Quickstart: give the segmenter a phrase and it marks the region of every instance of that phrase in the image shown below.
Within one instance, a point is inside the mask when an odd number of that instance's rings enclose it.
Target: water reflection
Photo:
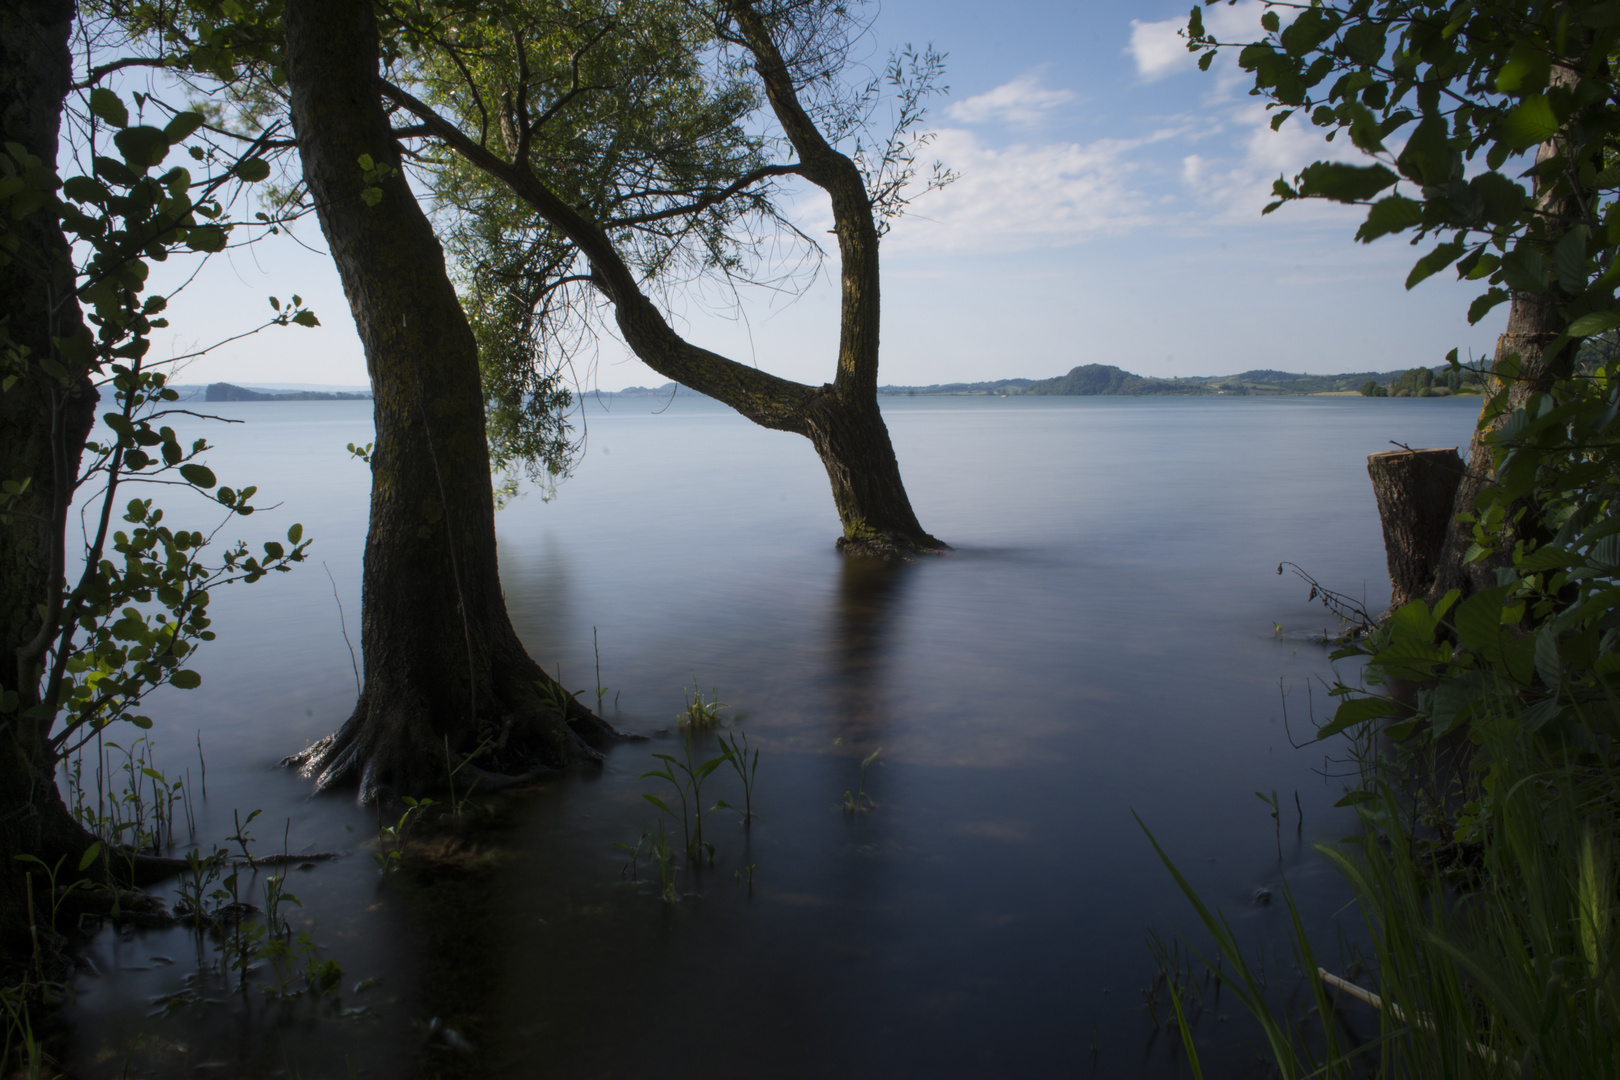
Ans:
[[[829,621],[831,633],[828,650],[831,660],[828,678],[839,737],[868,754],[889,732],[887,717],[891,702],[886,694],[896,638],[894,627],[916,568],[913,564],[899,564],[851,557],[838,566],[839,582]]]
[[[1280,872],[1276,837],[1254,790],[1301,791],[1305,847],[1346,827],[1336,787],[1309,771],[1321,758],[1292,751],[1281,727],[1276,686],[1328,673],[1321,651],[1273,637],[1271,623],[1318,628],[1318,610],[1272,572],[1279,558],[1296,559],[1349,588],[1382,580],[1382,553],[1360,456],[1394,437],[1421,446],[1462,442],[1472,417],[1456,402],[938,400],[885,407],[919,512],[932,530],[960,545],[953,555],[895,568],[834,558],[825,478],[799,440],[761,432],[731,413],[679,399],[663,417],[621,414],[593,419],[593,436],[614,453],[588,465],[555,503],[521,499],[499,518],[503,587],[516,627],[535,659],[587,692],[593,676],[592,628],[599,626],[614,722],[655,738],[615,749],[602,769],[545,785],[520,816],[507,862],[478,883],[480,950],[453,973],[493,999],[467,1067],[490,1076],[929,1076],[1176,1075],[1179,1068],[1142,1009],[1146,929],[1191,931],[1192,920],[1130,815],[1139,810],[1193,881],[1250,942],[1280,945],[1284,914],[1250,900]],[[319,568],[274,592],[216,598],[220,647],[204,653],[205,694],[162,701],[157,736],[167,752],[210,721],[210,787],[325,846],[355,855],[312,873],[298,891],[352,977],[387,971],[395,1009],[377,1021],[256,1037],[212,1005],[148,1022],[146,996],[173,991],[177,976],[138,969],[176,946],[155,934],[97,941],[111,974],[84,979],[80,1074],[112,1077],[132,1038],[198,1045],[251,1076],[279,1052],[307,1078],[347,1053],[414,1056],[430,1017],[403,987],[423,929],[406,926],[368,860],[375,824],[344,799],[316,800],[271,762],[334,727],[353,705],[353,679]],[[645,846],[633,873],[623,850],[653,824],[651,754],[681,752],[671,719],[693,677],[751,715],[740,726],[762,753],[753,829],[722,812],[711,819],[717,857],[680,870],[681,903],[662,904]],[[348,605],[356,583],[365,474],[357,469],[347,494],[322,496],[326,522],[292,504],[284,513],[321,539]],[[1255,1060],[1231,1004],[1207,1011],[1197,1030],[1208,1076],[1246,1075]],[[1285,848],[1282,861],[1312,923],[1329,929],[1344,893],[1331,872]],[[269,489],[295,491],[310,473],[271,474],[287,439],[267,407],[253,474]],[[881,744],[871,814],[845,814],[840,796],[857,785],[859,759]],[[300,441],[341,455],[361,413],[334,408],[331,423]],[[203,1059],[153,1056],[138,1067],[160,1076]],[[229,805],[202,825],[204,839],[229,833]],[[282,1032],[262,1010],[252,1031]],[[718,778],[704,801],[736,794]],[[317,640],[312,617],[335,625]]]

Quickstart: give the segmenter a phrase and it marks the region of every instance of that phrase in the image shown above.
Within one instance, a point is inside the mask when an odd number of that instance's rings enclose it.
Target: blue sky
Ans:
[[[1304,123],[1271,133],[1263,107],[1228,60],[1201,74],[1174,32],[1185,21],[1187,2],[1095,0],[985,4],[976,0],[884,0],[865,9],[873,23],[856,56],[877,69],[894,46],[931,44],[947,54],[948,97],[933,101],[934,153],[962,177],[948,189],[923,196],[884,242],[883,382],[905,384],[1053,376],[1093,361],[1158,376],[1224,374],[1255,368],[1327,373],[1438,364],[1450,348],[1488,353],[1505,317],[1505,305],[1477,327],[1466,325],[1466,304],[1478,290],[1437,275],[1407,293],[1401,283],[1419,252],[1396,237],[1366,247],[1352,240],[1359,214],[1346,208],[1293,205],[1261,218],[1271,181],[1320,157],[1346,154]],[[282,240],[220,258],[173,310],[177,351],[229,333],[265,310],[265,295],[300,292],[322,318],[323,328],[276,330],[193,362],[180,381],[364,384],[365,364],[335,274],[324,255]],[[817,384],[831,378],[837,328],[835,266],[829,265],[796,299],[762,291],[736,306],[711,290],[691,289],[669,298],[682,333],[700,344],[790,378]],[[582,376],[604,390],[665,381],[607,340]],[[1232,41],[1258,27],[1259,7],[1247,1],[1206,14],[1211,30]],[[827,227],[825,206],[808,195],[796,204],[808,233]],[[312,219],[297,230],[304,245],[323,247]]]

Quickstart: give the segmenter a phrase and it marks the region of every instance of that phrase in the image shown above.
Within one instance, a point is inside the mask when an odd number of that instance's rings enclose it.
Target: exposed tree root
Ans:
[[[354,784],[362,804],[390,796],[434,791],[446,785],[450,769],[479,778],[482,791],[514,786],[583,761],[602,761],[601,749],[613,741],[637,737],[615,729],[571,698],[555,693],[547,698],[532,684],[526,687],[505,686],[500,700],[484,699],[500,718],[481,715],[474,726],[463,721],[446,730],[433,722],[426,709],[397,692],[386,693],[387,705],[378,705],[374,686],[365,687],[353,713],[338,730],[281,762],[313,782],[317,793]],[[476,764],[465,757],[476,752]]]
[[[843,555],[860,558],[868,558],[892,562],[909,562],[919,555],[938,556],[951,550],[951,546],[926,533],[913,538],[880,532],[857,537],[841,536],[836,542],[837,550]]]

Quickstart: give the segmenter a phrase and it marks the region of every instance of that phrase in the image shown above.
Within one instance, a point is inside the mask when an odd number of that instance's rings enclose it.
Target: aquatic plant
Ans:
[[[842,806],[846,812],[853,813],[875,807],[875,802],[865,791],[867,772],[882,752],[881,746],[861,762],[858,789],[853,793],[846,790]]]
[[[702,762],[693,763],[692,730],[688,728],[682,731],[684,760],[665,754],[653,754],[655,758],[665,762],[663,768],[642,773],[638,779],[655,778],[663,779],[673,787],[681,808],[679,813],[655,794],[643,793],[643,798],[666,814],[682,823],[685,849],[688,859],[695,859],[705,850],[712,864],[715,848],[703,840],[703,824],[706,818],[718,810],[731,808],[719,802],[705,811],[702,807],[702,786],[712,773],[731,758],[729,749],[720,755]]]
[[[752,758],[749,757],[749,747],[746,732],[733,732],[729,738],[722,733],[719,740],[720,744],[727,752],[726,757],[741,781],[744,793],[744,806],[741,811],[743,824],[747,826],[752,822],[751,798],[758,764],[759,752],[757,748],[752,751]],[[722,801],[717,803],[717,808],[737,809]]]
[[[668,835],[660,821],[653,837],[652,852],[659,869],[661,886],[660,899],[669,904],[679,903],[680,895],[675,886],[675,875],[677,871],[670,848]]]
[[[705,701],[699,688],[694,672],[692,691],[685,695],[685,705],[682,711],[677,714],[677,723],[680,728],[690,731],[708,731],[723,726],[726,720],[721,711],[728,706],[718,698],[717,688],[711,687],[710,699]]]
[[[394,824],[379,827],[379,850],[373,853],[374,860],[385,875],[392,873],[403,861],[407,847],[410,827],[419,816],[436,803],[433,799],[404,796],[400,799],[406,808]]]

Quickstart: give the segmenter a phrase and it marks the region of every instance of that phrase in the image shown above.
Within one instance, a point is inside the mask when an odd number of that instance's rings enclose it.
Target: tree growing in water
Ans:
[[[378,95],[379,38],[372,0],[290,0],[285,7],[287,85],[304,176],[352,308],[373,385],[376,423],[370,527],[365,550],[362,627],[366,682],[354,712],[338,731],[289,759],[322,788],[358,779],[361,800],[433,787],[444,775],[446,750],[461,756],[487,744],[483,765],[510,776],[591,756],[612,731],[553,682],[526,653],[508,619],[497,570],[492,483],[476,342],[445,269],[443,252],[401,169],[402,156]]]
[[[463,204],[489,205],[491,181],[528,214],[529,251],[507,249],[514,317],[525,321],[561,287],[582,283],[610,302],[619,333],[640,359],[665,376],[726,403],[756,423],[809,438],[826,468],[842,526],[841,549],[881,556],[945,548],[921,526],[911,506],[877,401],[880,304],[879,243],[891,220],[904,209],[924,135],[915,135],[941,62],[933,53],[894,58],[887,75],[900,97],[894,135],[873,148],[862,135],[877,84],[852,98],[835,91],[850,28],[845,5],[812,0],[728,0],[710,5],[491,4],[422,6],[400,15],[400,39],[412,52],[400,81],[384,80],[383,94],[415,122],[401,134],[427,136],[460,159],[442,165],[443,190]],[[691,343],[675,330],[645,289],[685,253],[728,274],[743,272],[733,227],[760,220],[781,225],[768,185],[788,175],[805,179],[830,197],[839,254],[841,313],[834,381],[815,388],[774,376]],[[701,82],[703,50],[720,48],[717,70],[754,80],[751,95],[728,83],[680,111],[677,124],[648,124],[649,103],[668,109],[654,94]],[[761,93],[780,134],[776,140],[745,139],[739,130]],[[665,58],[654,62],[631,45],[647,25],[660,27]],[[768,160],[773,146],[788,149],[790,161]],[[659,75],[650,81],[626,71],[632,65]],[[937,166],[928,187],[950,180]],[[482,187],[467,175],[469,166],[487,181]]]

